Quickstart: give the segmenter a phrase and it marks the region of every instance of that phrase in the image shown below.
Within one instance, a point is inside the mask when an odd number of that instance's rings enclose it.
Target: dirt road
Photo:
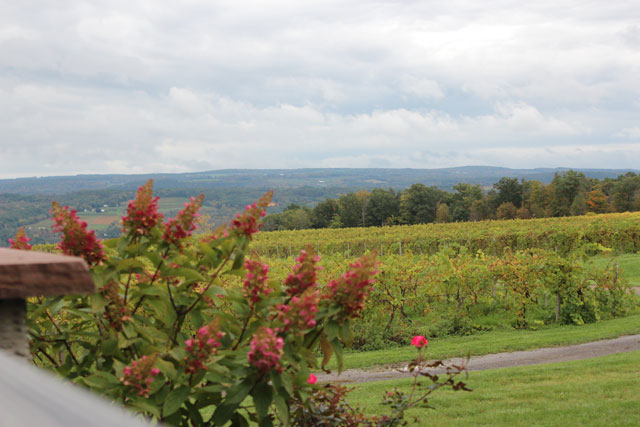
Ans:
[[[492,369],[515,366],[542,364],[577,360],[633,351],[640,350],[640,334],[575,345],[504,353],[493,354],[472,357],[466,366],[469,371]],[[369,370],[355,369],[346,370],[338,376],[337,371],[330,374],[317,374],[319,382],[333,382],[348,383],[369,382],[401,378],[412,376],[405,367],[394,365],[373,368]],[[464,359],[451,359],[452,362],[460,361]]]

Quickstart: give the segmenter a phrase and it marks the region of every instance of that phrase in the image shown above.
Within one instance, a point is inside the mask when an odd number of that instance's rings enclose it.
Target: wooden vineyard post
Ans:
[[[95,287],[86,262],[81,258],[30,251],[0,248],[0,350],[25,358],[29,358],[29,352],[26,322],[26,298],[34,296],[53,296],[73,294],[84,294],[93,292]]]

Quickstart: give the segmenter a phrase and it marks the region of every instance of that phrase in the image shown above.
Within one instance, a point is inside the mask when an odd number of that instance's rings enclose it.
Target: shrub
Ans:
[[[123,232],[121,237],[102,244],[73,211],[54,202],[53,209],[57,230],[63,234],[59,249],[65,253],[84,257],[90,266],[98,290],[93,295],[35,299],[29,303],[29,330],[34,361],[77,383],[82,384],[162,423],[177,425],[248,425],[249,420],[265,426],[275,423],[289,425],[325,398],[309,371],[318,368],[315,352],[318,345],[323,353],[321,368],[335,355],[342,369],[342,348],[353,340],[349,322],[359,317],[376,272],[376,253],[366,254],[351,264],[343,275],[322,286],[317,282],[318,258],[310,247],[302,252],[287,279],[280,283],[269,282],[269,266],[254,256],[247,256],[249,245],[271,200],[271,192],[249,206],[228,225],[220,227],[211,234],[192,238],[203,197],[192,198],[176,216],[163,223],[150,182],[139,189],[122,220]],[[345,408],[340,394],[326,397],[338,400],[336,408]],[[226,277],[241,278],[241,286],[232,286]]]

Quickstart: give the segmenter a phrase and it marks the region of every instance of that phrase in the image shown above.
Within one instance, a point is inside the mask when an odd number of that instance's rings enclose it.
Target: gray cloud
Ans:
[[[636,2],[541,1],[528,4],[513,1],[475,2],[374,1],[270,2],[239,1],[225,4],[194,0],[183,2],[146,1],[0,2],[0,177],[84,173],[184,171],[232,167],[381,166],[402,167],[441,167],[468,164],[488,164],[506,166],[636,167],[640,142],[637,119],[640,109],[640,58],[638,47],[640,8]]]

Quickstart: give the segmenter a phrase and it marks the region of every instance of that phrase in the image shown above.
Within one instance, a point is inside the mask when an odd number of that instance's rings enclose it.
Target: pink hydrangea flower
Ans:
[[[156,359],[156,355],[148,356],[144,355],[140,359],[132,361],[131,365],[127,366],[123,369],[123,374],[120,380],[123,384],[135,390],[139,396],[148,397],[151,390],[151,385],[153,382],[155,377],[160,374],[160,370],[153,367]]]
[[[62,239],[58,246],[64,254],[83,257],[89,265],[98,264],[106,259],[101,242],[96,237],[94,231],[87,231],[87,223],[79,219],[76,210],[70,210],[68,206],[63,207],[54,201],[52,202],[53,228],[57,231],[62,233]]]
[[[202,369],[206,369],[205,365],[208,359],[211,355],[216,353],[217,348],[221,346],[220,340],[226,333],[220,331],[219,319],[215,319],[210,324],[200,327],[194,337],[185,340],[187,355],[184,359],[186,366],[185,370],[190,373],[196,373]]]
[[[259,369],[262,374],[272,370],[282,372],[282,368],[279,363],[283,353],[284,342],[283,338],[279,337],[273,329],[261,326],[255,334],[250,344],[251,348],[247,355],[249,363]]]
[[[169,243],[180,247],[180,241],[185,238],[192,235],[193,231],[197,229],[196,220],[199,215],[198,211],[202,205],[204,195],[202,194],[196,198],[191,197],[189,202],[185,204],[185,208],[179,212],[175,218],[170,219],[165,225],[165,231],[162,239]]]
[[[249,299],[251,306],[260,302],[264,296],[266,296],[274,290],[268,286],[268,275],[269,265],[258,260],[247,259],[244,264],[247,271],[245,276],[244,287],[244,296]]]
[[[320,259],[320,257],[316,255],[311,245],[309,245],[306,250],[302,250],[300,254],[296,259],[296,264],[293,269],[293,272],[289,274],[284,283],[288,295],[292,296],[302,294],[306,289],[313,288],[317,285],[317,272],[323,268],[317,264]]]
[[[277,318],[284,326],[284,331],[295,331],[296,334],[303,334],[305,330],[312,328],[316,325],[315,316],[318,310],[317,306],[319,298],[318,292],[310,289],[300,296],[293,296],[287,305],[279,304],[277,306],[278,311]]]
[[[25,250],[31,250],[33,246],[29,244],[30,238],[28,238],[25,232],[23,227],[20,227],[16,233],[13,239],[9,238],[8,241],[10,244],[10,248],[14,249]]]
[[[158,197],[153,198],[152,192],[153,182],[151,178],[145,185],[138,188],[135,199],[129,202],[127,209],[127,215],[122,217],[122,230],[124,234],[132,237],[148,235],[151,229],[161,222],[163,215],[158,212]]]
[[[377,262],[375,258],[375,254],[367,254],[350,264],[348,271],[341,278],[331,281],[327,286],[327,292],[324,297],[343,307],[343,314],[350,318],[359,317],[359,313],[364,307],[364,301],[371,290],[374,282],[373,276],[379,272],[375,268]]]
[[[237,233],[248,236],[251,240],[253,235],[259,231],[263,224],[258,220],[266,215],[266,208],[271,205],[271,200],[273,195],[273,191],[269,191],[256,202],[251,205],[247,205],[244,212],[236,214],[236,218],[231,221],[231,229]]]

